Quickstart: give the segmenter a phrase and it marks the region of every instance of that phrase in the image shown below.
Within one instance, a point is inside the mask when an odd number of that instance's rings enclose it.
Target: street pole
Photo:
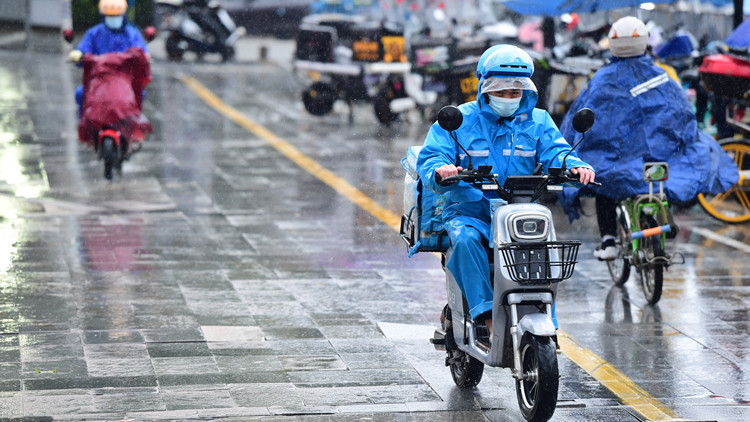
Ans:
[[[71,0],[61,0],[61,31],[69,30],[73,31],[72,6]],[[69,42],[65,39],[61,40],[62,47],[62,51],[66,53],[72,48],[69,46],[73,44]]]
[[[61,14],[62,20],[61,24],[63,29],[73,29],[72,14],[72,7],[71,0],[61,0],[61,8],[62,12]]]
[[[26,51],[31,51],[32,47],[31,38],[31,0],[25,0],[25,14],[26,14],[24,22],[25,39],[25,43]]]

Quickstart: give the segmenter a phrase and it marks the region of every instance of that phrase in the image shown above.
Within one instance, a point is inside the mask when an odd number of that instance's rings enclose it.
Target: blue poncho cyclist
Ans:
[[[615,211],[618,201],[634,195],[648,193],[648,184],[643,181],[642,171],[644,162],[668,162],[671,177],[665,183],[665,190],[670,201],[689,202],[700,193],[717,194],[729,190],[738,179],[737,165],[723,151],[715,140],[698,129],[693,109],[681,87],[668,77],[664,69],[655,65],[652,57],[646,53],[648,32],[643,22],[633,17],[624,17],[614,23],[609,31],[609,41],[612,58],[610,62],[598,70],[573,103],[560,128],[565,137],[573,135],[572,118],[575,110],[584,107],[592,109],[596,115],[596,122],[577,151],[579,156],[597,169],[597,178],[603,187],[591,188],[595,191],[597,218],[602,242],[593,255],[602,260],[610,260],[617,256],[614,238],[615,230]],[[572,221],[578,217],[578,189],[565,189],[562,204]]]
[[[561,159],[570,148],[547,112],[535,107],[538,97],[536,88],[530,78],[534,70],[533,61],[525,51],[509,44],[490,47],[481,57],[477,69],[479,92],[476,100],[459,106],[463,119],[462,126],[455,132],[459,141],[471,157],[473,166],[490,165],[493,173],[500,174],[501,184],[506,176],[532,174],[537,163],[542,163],[545,169],[561,165]],[[438,183],[440,179],[455,175],[468,165],[468,157],[438,124],[432,124],[417,161],[419,176],[427,188],[444,195],[446,203],[443,213],[444,228],[450,237],[453,252],[447,264],[467,300],[472,318],[479,323],[485,322],[491,328],[492,290],[487,253],[484,246],[491,236],[489,197],[495,193],[482,191],[465,182],[459,182],[444,186]],[[566,160],[571,172],[580,175],[581,182],[585,184],[594,180],[593,168],[571,153]]]

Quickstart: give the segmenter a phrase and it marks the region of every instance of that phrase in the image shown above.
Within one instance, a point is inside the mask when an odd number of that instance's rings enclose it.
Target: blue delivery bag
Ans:
[[[418,252],[442,252],[448,249],[451,240],[443,229],[443,221],[442,216],[445,200],[443,196],[423,187],[416,168],[417,159],[421,146],[413,146],[408,148],[406,156],[400,161],[406,172],[404,182],[404,213],[401,218],[400,235],[408,245],[410,257]]]

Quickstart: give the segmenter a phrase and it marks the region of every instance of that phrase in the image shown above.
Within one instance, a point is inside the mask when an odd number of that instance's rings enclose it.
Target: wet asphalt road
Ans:
[[[446,299],[439,259],[428,253],[407,259],[405,247],[393,229],[285,157],[264,138],[215,111],[182,81],[193,78],[246,118],[290,144],[397,216],[401,214],[403,173],[399,162],[408,146],[421,143],[428,127],[416,114],[390,127],[379,126],[369,105],[355,106],[352,123],[343,107],[325,117],[308,116],[299,100],[302,87],[289,73],[288,42],[269,42],[271,62],[257,61],[257,40],[243,39],[236,63],[168,63],[158,56],[159,43],[152,44],[154,81],[149,85],[145,110],[155,129],[141,151],[125,164],[123,177],[110,183],[102,179],[102,166],[92,151],[76,143],[74,90],[80,71],[63,61],[56,41],[40,37],[32,53],[0,46],[0,418],[51,420],[393,420],[520,421],[510,371],[488,368],[478,388],[463,392],[454,387],[442,355],[427,342]],[[706,237],[707,231],[750,245],[750,226],[728,226],[711,220],[699,207],[682,210],[676,217],[682,231],[672,246],[686,256],[686,264],[671,267],[665,276],[665,295],[656,307],[647,306],[633,276],[624,289],[613,288],[604,264],[589,258],[595,243],[595,221],[588,216],[570,224],[553,203],[559,237],[584,240],[575,276],[560,285],[557,312],[562,331],[628,378],[598,380],[566,354],[558,355],[561,375],[559,402],[553,421],[620,421],[649,419],[609,388],[628,381],[659,403],[670,419],[750,421],[749,326],[750,285],[748,251]]]

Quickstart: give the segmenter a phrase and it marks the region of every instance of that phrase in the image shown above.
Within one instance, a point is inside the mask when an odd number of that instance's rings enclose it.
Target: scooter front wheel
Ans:
[[[235,50],[233,46],[225,46],[221,51],[222,62],[227,62],[231,60],[235,57]]]
[[[548,421],[552,416],[556,407],[559,383],[559,372],[555,347],[551,337],[536,336],[528,333],[523,336],[521,343],[521,357],[522,377],[516,381],[517,398],[522,415],[528,421]]]
[[[113,176],[113,169],[119,161],[115,141],[112,137],[106,136],[102,138],[101,149],[100,155],[104,162],[104,177],[108,180],[112,180]]]
[[[451,374],[455,384],[460,388],[470,388],[476,386],[481,380],[483,374],[484,364],[478,360],[459,350],[454,350],[449,352],[449,362]]]

